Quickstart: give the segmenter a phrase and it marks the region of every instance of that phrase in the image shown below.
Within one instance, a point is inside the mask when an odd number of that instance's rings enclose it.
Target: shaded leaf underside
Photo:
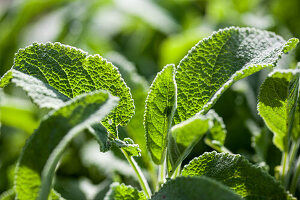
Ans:
[[[106,91],[94,91],[96,92],[81,95],[65,103],[65,105],[51,113],[43,119],[39,127],[29,139],[24,147],[17,166],[15,182],[15,189],[19,200],[36,199],[38,194],[40,199],[46,199],[50,191],[52,178],[53,178],[56,166],[64,150],[70,141],[81,131],[105,118],[113,108],[115,108],[118,102],[118,98],[111,96]]]

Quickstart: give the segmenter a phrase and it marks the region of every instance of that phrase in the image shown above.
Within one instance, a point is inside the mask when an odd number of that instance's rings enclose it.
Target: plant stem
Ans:
[[[297,184],[299,180],[300,172],[300,157],[299,157],[296,164],[295,171],[291,184],[290,188],[290,192],[293,194],[295,194]]]
[[[134,170],[137,175],[141,187],[145,193],[147,198],[150,199],[152,194],[150,188],[146,179],[144,175],[139,167],[135,161],[133,157],[129,156],[128,155],[122,148],[121,150],[122,152],[130,164],[131,166]]]
[[[288,152],[286,151],[284,151],[282,156],[281,165],[282,166],[281,171],[281,181],[284,186],[285,186],[285,176],[287,164],[288,156]]]
[[[175,178],[180,175],[181,163],[180,163],[178,167],[176,169],[172,177],[173,178]]]
[[[157,191],[158,191],[165,182],[166,170],[166,158],[163,163],[160,165],[159,166],[159,171],[157,188],[156,187]]]
[[[292,174],[292,170],[291,170],[293,166],[295,159],[296,158],[300,143],[300,140],[296,141],[297,142],[293,141],[292,143],[292,146],[290,151],[288,160],[289,160],[287,171],[288,175],[287,173],[287,182],[289,182],[291,174]]]

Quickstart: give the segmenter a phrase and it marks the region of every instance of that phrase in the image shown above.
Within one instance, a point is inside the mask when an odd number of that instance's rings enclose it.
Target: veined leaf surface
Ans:
[[[142,200],[146,200],[147,199],[143,192],[139,191],[136,189],[130,186],[125,186],[127,185],[117,183],[113,183],[110,187],[110,189],[106,195],[104,199],[105,200]]]
[[[225,185],[229,187],[244,198],[247,199],[252,199],[256,200],[260,199],[271,200],[288,200],[293,199],[275,179],[260,168],[253,165],[247,160],[239,155],[227,154],[221,153],[211,152],[209,153],[205,153],[201,156],[192,160],[188,165],[186,165],[182,171],[182,176],[207,176],[219,181]]]
[[[168,132],[171,126],[175,107],[176,107],[176,86],[174,78],[175,72],[175,65],[167,65],[156,77],[151,86],[150,91],[146,100],[145,116],[144,120],[144,124],[146,132],[146,137],[147,147],[149,151],[153,161],[157,164],[162,164],[164,156],[167,145],[167,139]]]
[[[120,98],[120,101],[118,105],[114,110],[106,119],[102,121],[103,125],[109,130],[113,137],[117,137],[117,125],[126,125],[133,115],[134,113],[134,106],[130,91],[121,77],[117,68],[98,55],[89,55],[85,52],[79,49],[58,43],[51,43],[41,44],[35,43],[23,49],[20,49],[15,56],[14,65],[11,71],[4,76],[0,81],[0,86],[3,87],[7,84],[12,77],[15,77],[15,70],[37,78],[44,84],[40,84],[35,87],[33,85],[37,80],[32,79],[30,80],[26,77],[19,74],[16,75],[20,84],[18,85],[25,89],[32,98],[34,98],[34,92],[42,93],[48,98],[49,96],[47,92],[50,90],[49,86],[57,90],[61,95],[57,96],[58,94],[52,91],[50,96],[56,95],[59,100],[66,101],[65,97],[72,98],[83,93],[101,89],[108,90],[111,94]],[[40,87],[40,90],[36,91],[36,87]],[[44,105],[41,106],[49,107]]]
[[[163,186],[151,199],[152,200],[194,200],[198,199],[205,200],[241,200],[243,199],[228,188],[220,183],[212,179],[205,177],[177,177],[176,179],[170,180],[166,182]]]
[[[293,126],[294,116],[296,109],[299,93],[299,85],[300,69],[296,70],[277,70],[271,73],[266,79],[262,85],[259,96],[258,110],[260,115],[261,115],[269,129],[274,133],[273,142],[281,151],[287,151],[288,145],[288,139],[291,135]]]
[[[35,132],[28,140],[23,150],[19,160],[16,172],[15,187],[17,195],[19,200],[43,199],[47,199],[51,188],[52,179],[58,162],[64,150],[68,144],[79,132],[103,119],[117,106],[118,98],[111,96],[106,91],[96,91],[92,93],[83,94],[67,102],[57,110],[55,110],[43,119],[39,127]]]
[[[189,118],[199,112],[205,114],[213,105],[225,90],[235,82],[252,74],[264,68],[274,66],[283,53],[286,53],[293,48],[298,43],[298,39],[293,38],[286,42],[280,37],[271,32],[263,31],[252,28],[241,28],[231,27],[216,32],[210,37],[201,41],[189,51],[189,53],[182,59],[177,68],[175,77],[178,90],[177,93],[177,109],[174,116],[174,120],[176,124]]]
[[[169,134],[168,151],[167,149],[168,157],[168,170],[171,175],[178,166],[186,157],[190,153],[192,149],[196,144],[204,135],[209,129],[210,119],[205,116],[197,115],[193,117],[172,127],[172,128]]]

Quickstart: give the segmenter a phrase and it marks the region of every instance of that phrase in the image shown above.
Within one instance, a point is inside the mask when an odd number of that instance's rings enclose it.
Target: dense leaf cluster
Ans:
[[[4,87],[10,83],[22,88],[37,106],[51,110],[42,119],[39,126],[29,138],[18,161],[14,175],[15,179],[13,189],[0,196],[0,200],[16,198],[20,200],[35,199],[64,199],[53,187],[55,173],[64,152],[73,139],[81,132],[90,132],[99,145],[102,153],[115,148],[120,149],[137,175],[142,191],[124,184],[112,183],[107,193],[101,196],[105,199],[130,199],[134,200],[155,199],[251,199],[290,200],[295,199],[290,193],[295,193],[300,175],[299,140],[300,115],[299,110],[299,69],[273,70],[262,85],[259,96],[258,111],[269,128],[274,134],[274,143],[283,153],[282,165],[278,174],[279,180],[268,174],[264,169],[253,164],[240,155],[231,153],[224,145],[227,134],[222,118],[211,108],[226,90],[236,82],[268,67],[274,69],[282,55],[287,53],[297,45],[298,39],[293,38],[287,41],[273,33],[252,28],[229,27],[218,31],[197,43],[177,65],[167,65],[157,75],[151,85],[145,104],[144,120],[146,147],[135,144],[131,138],[121,138],[120,126],[126,126],[134,114],[134,98],[137,108],[142,109],[144,104],[138,101],[146,97],[144,80],[129,77],[126,81],[133,90],[141,92],[141,96],[133,95],[116,67],[105,59],[98,55],[89,55],[81,50],[58,43],[34,44],[19,50],[15,57],[14,65],[0,80],[0,86]],[[147,149],[154,164],[160,166],[157,181],[150,187],[146,178],[134,158],[142,155],[147,158],[147,153],[140,150]],[[181,164],[202,137],[207,145],[219,152],[208,152],[194,159],[181,170]],[[122,73],[135,74],[128,63],[121,63],[117,59]],[[148,160],[148,165],[154,168],[153,163]],[[129,130],[135,130],[129,123]]]

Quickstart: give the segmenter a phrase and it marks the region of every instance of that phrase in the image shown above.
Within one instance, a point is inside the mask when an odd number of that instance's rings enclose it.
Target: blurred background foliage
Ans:
[[[99,54],[115,64],[119,69],[132,92],[136,108],[136,114],[127,127],[119,129],[121,137],[129,136],[141,146],[143,156],[137,160],[145,169],[149,178],[155,180],[156,169],[151,163],[146,151],[144,135],[143,121],[144,103],[150,84],[158,71],[162,69],[164,65],[172,63],[177,64],[192,46],[218,29],[230,26],[249,26],[272,31],[287,39],[291,37],[300,37],[300,0],[160,0],[27,0],[0,0],[0,76],[12,67],[14,54],[19,48],[23,48],[34,42],[59,42],[80,48],[92,54]],[[223,95],[214,107],[218,114],[223,117],[228,132],[225,145],[230,151],[244,155],[251,161],[264,168],[274,175],[274,168],[280,163],[280,153],[272,144],[272,135],[266,128],[257,114],[256,107],[259,87],[269,71],[265,70],[237,83]],[[68,199],[102,199],[112,181],[121,181],[139,187],[130,168],[117,150],[104,154],[99,152],[97,145],[91,138],[90,134],[82,134],[73,141],[60,164],[57,174],[55,189]],[[11,85],[4,90],[0,90],[0,115],[1,119],[0,146],[0,194],[13,186],[13,173],[17,159],[26,140],[38,125],[40,120],[47,110],[40,110],[32,104],[22,91]],[[284,59],[280,62],[278,67],[288,68],[294,66],[296,61],[300,61],[300,48],[297,48],[293,55]],[[201,140],[186,161],[211,149]]]

